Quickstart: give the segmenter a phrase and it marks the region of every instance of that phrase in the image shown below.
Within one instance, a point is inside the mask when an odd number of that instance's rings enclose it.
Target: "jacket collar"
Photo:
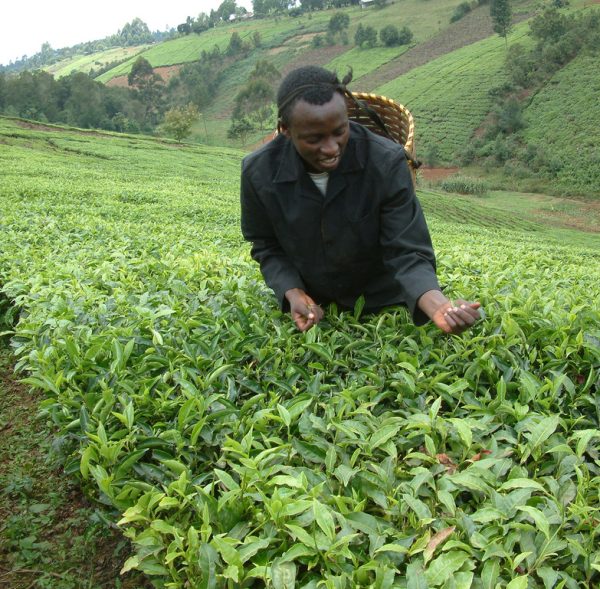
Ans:
[[[350,136],[345,150],[339,165],[335,170],[330,173],[330,180],[340,174],[344,174],[364,169],[366,161],[366,155],[365,142],[356,140],[361,134],[360,125],[351,121],[350,124]],[[281,154],[281,160],[277,171],[273,179],[274,183],[289,182],[293,182],[298,181],[301,176],[306,173],[303,161],[297,152],[291,140],[283,135],[279,135],[274,141],[282,141]]]

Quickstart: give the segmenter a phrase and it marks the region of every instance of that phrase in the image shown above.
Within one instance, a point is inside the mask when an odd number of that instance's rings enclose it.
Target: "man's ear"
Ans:
[[[278,132],[284,135],[289,138],[290,138],[290,130],[288,126],[281,120],[283,119],[279,119],[278,124]]]

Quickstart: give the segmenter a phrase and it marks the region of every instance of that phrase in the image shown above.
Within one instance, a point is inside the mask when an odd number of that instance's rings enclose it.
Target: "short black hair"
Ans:
[[[336,73],[321,67],[309,65],[295,69],[288,73],[279,86],[277,97],[278,119],[289,127],[289,121],[292,110],[297,101],[301,99],[311,104],[320,105],[327,103],[331,100],[335,92],[345,95],[345,88],[339,80]]]

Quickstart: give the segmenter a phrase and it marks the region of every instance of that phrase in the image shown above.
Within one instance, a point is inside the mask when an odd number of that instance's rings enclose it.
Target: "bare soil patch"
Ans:
[[[448,168],[423,166],[419,168],[419,172],[425,180],[432,182],[437,182],[443,180],[459,171],[459,167],[450,167]]]
[[[287,51],[287,47],[283,46],[280,46],[269,49],[266,54],[272,55],[276,55],[283,52]]]
[[[286,64],[281,73],[283,77],[292,70],[299,67],[307,65],[316,65],[323,66],[336,57],[348,50],[348,47],[343,45],[335,45],[324,47],[311,49],[304,51],[299,55]]]
[[[157,67],[153,69],[154,73],[160,75],[164,82],[168,83],[170,79],[178,73],[182,66],[182,63],[177,65],[165,66]],[[124,75],[110,79],[105,85],[111,87],[128,87],[128,76]]]

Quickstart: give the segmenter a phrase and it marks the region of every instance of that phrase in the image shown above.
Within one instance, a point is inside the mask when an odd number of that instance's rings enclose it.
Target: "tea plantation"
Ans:
[[[546,227],[472,203],[453,209],[448,197],[421,193],[438,254],[441,280],[449,295],[481,300],[486,316],[469,334],[447,337],[430,326],[414,328],[403,309],[368,317],[329,309],[322,324],[302,335],[276,307],[239,235],[238,180],[241,153],[141,138],[52,128],[30,128],[0,117],[0,311],[24,382],[46,393],[40,409],[55,423],[65,454],[65,467],[115,518],[136,551],[123,568],[144,570],[158,587],[389,588],[573,589],[600,585],[600,255],[596,236],[572,244],[564,232],[558,241]]]

